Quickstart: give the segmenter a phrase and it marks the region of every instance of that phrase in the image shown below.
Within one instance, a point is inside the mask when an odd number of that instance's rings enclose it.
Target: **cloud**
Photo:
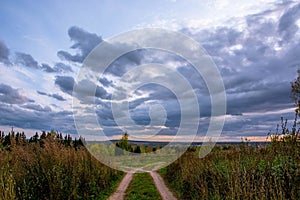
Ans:
[[[76,95],[74,96],[79,99],[84,103],[91,103],[91,98],[89,97],[95,97],[103,99],[110,99],[111,95],[107,93],[107,91],[102,87],[97,85],[91,81],[85,79],[77,83],[75,81],[73,77],[67,76],[56,76],[55,83],[64,92],[70,95]],[[76,93],[74,94],[73,92],[73,88],[76,87]],[[94,93],[90,90],[94,88],[96,88],[95,89]]]
[[[114,86],[113,82],[112,81],[107,79],[106,77],[103,77],[99,79],[99,82],[105,87]]]
[[[78,49],[79,53],[72,55],[69,53],[65,51],[60,51],[56,54],[61,58],[70,61],[75,62],[82,63],[83,61],[93,48],[103,41],[101,37],[95,34],[87,32],[81,28],[74,26],[68,30],[68,34],[70,38],[74,43],[71,47],[73,49]]]
[[[60,62],[56,63],[54,67],[52,67],[49,65],[44,63],[40,64],[29,54],[24,53],[20,52],[16,52],[15,55],[15,63],[18,64],[19,64],[25,67],[33,69],[39,69],[45,72],[50,73],[64,73],[73,72],[72,68],[70,66]]]
[[[56,94],[50,94],[50,96],[60,101],[66,101],[66,99],[61,96],[62,95]]]
[[[278,26],[279,34],[280,32],[283,36],[283,39],[289,41],[293,39],[295,34],[298,30],[300,28],[296,25],[296,21],[300,19],[300,3],[296,5],[295,5],[287,10],[282,16],[280,19]]]
[[[1,83],[0,84],[0,102],[10,104],[23,104],[27,102],[34,102],[33,100],[29,99],[26,97],[20,94],[18,89],[15,89],[8,85]]]
[[[10,52],[8,48],[5,44],[5,43],[0,40],[0,62],[4,63],[5,64],[10,64],[9,57]]]
[[[49,130],[62,131],[60,132],[75,134],[76,132],[75,126],[72,114],[72,112],[66,111],[62,111],[56,112],[52,110],[46,106],[44,107],[38,104],[28,104],[20,106],[16,105],[12,105],[4,104],[0,103],[1,116],[0,120],[0,124],[6,126],[12,126],[26,129],[43,130]]]
[[[63,63],[59,62],[55,64],[54,69],[56,72],[66,73],[69,72],[73,72],[72,67]]]
[[[52,111],[50,107],[48,106],[42,107],[42,106],[38,104],[34,104],[30,103],[31,104],[27,104],[20,107],[35,111],[42,112],[50,112]]]
[[[48,94],[44,92],[38,91],[37,92],[38,94],[46,96],[51,97],[59,101],[66,101],[66,99],[61,96],[62,95],[56,94]]]
[[[75,82],[73,77],[67,76],[56,76],[55,82],[56,86],[57,84],[61,90],[66,93],[72,95],[74,84]]]
[[[197,30],[188,31],[188,28],[182,26],[182,31],[198,41],[207,51],[212,57],[220,71],[223,77],[226,89],[228,104],[228,111],[229,116],[234,116],[235,122],[227,122],[224,134],[234,135],[234,131],[241,132],[245,129],[245,135],[252,134],[256,131],[258,135],[266,134],[272,123],[276,125],[276,120],[281,117],[275,114],[266,116],[266,119],[255,117],[244,116],[245,113],[254,112],[266,112],[292,108],[294,104],[290,98],[290,82],[297,74],[297,69],[300,65],[298,57],[300,50],[300,36],[296,22],[299,18],[298,14],[299,4],[285,11],[280,19],[278,15],[282,10],[281,5],[274,5],[274,8],[238,19],[231,19],[231,23],[225,24],[216,28],[204,29],[201,27]],[[166,109],[168,114],[167,127],[174,128],[178,125],[178,119],[180,119],[180,109],[169,102],[176,100],[176,98],[155,86],[147,86],[139,89],[140,95],[130,102],[129,106],[132,119],[142,125],[149,123],[149,106],[154,102],[162,103]],[[161,53],[157,54],[143,51],[143,56],[139,63],[164,63],[169,62],[177,65],[177,69],[191,84],[194,88],[199,100],[202,119],[203,118],[209,117],[211,107],[209,94],[204,82],[199,76],[195,75],[195,71],[189,69],[191,66],[172,56]],[[117,60],[107,71],[116,76],[121,76],[128,71],[131,67],[122,67],[128,63]],[[103,105],[98,112],[99,118],[103,121],[108,118],[112,123],[105,124],[108,126],[115,126],[109,111],[109,107]],[[258,126],[258,123],[263,124],[264,120],[268,123],[268,127]],[[288,33],[290,38],[294,38],[292,42],[286,38]],[[103,86],[107,87],[106,82],[100,82]],[[205,126],[200,129],[201,133],[205,130]],[[290,28],[294,26],[297,26],[296,30]],[[101,118],[102,114],[106,118]],[[115,84],[111,87],[116,88]],[[147,98],[144,94],[148,94]]]
[[[46,72],[51,73],[55,72],[57,71],[52,68],[47,64],[42,64],[41,68]]]
[[[24,53],[20,52],[16,52],[15,54],[16,58],[15,62],[17,63],[15,64],[20,64],[26,67],[32,68],[34,69],[38,69],[41,67],[37,64],[39,63],[29,54]]]
[[[227,23],[213,27],[201,26],[186,27],[181,23],[175,27],[181,27],[180,31],[186,34],[200,43],[212,58],[223,77],[227,95],[227,119],[223,135],[235,137],[242,135],[263,135],[276,124],[280,118],[279,114],[281,110],[293,108],[293,103],[290,99],[290,83],[297,75],[297,70],[300,65],[299,57],[300,53],[300,33],[299,28],[300,4],[283,2],[273,4],[269,9],[243,17],[230,19]],[[102,42],[106,42],[100,36],[74,26],[68,30],[68,34],[73,44],[70,51],[66,50],[57,52],[58,56],[67,62],[57,62],[52,66],[44,63],[40,64],[29,54],[17,52],[15,63],[27,67],[22,72],[40,70],[54,81],[56,88],[72,96],[74,85],[78,90],[75,95],[86,110],[81,111],[85,114],[96,111],[99,123],[108,135],[119,134],[124,126],[118,127],[113,117],[110,99],[112,91],[117,91],[123,87],[129,89],[135,87],[131,84],[123,85],[117,85],[119,78],[138,65],[153,63],[160,63],[181,74],[191,84],[198,99],[201,113],[199,131],[199,135],[203,135],[208,127],[211,111],[211,97],[203,79],[196,72],[188,62],[171,53],[150,49],[130,52],[116,59],[107,69],[103,77],[93,82],[89,78],[76,84],[72,67],[82,62],[92,49]],[[9,125],[13,122],[15,126],[40,129],[49,129],[51,124],[56,127],[75,132],[72,114],[68,109],[62,106],[68,103],[60,91],[44,91],[43,87],[33,89],[39,94],[61,101],[55,109],[51,109],[53,105],[47,105],[43,102],[34,102],[23,95],[22,91],[5,84],[0,84],[0,110],[5,116],[0,119],[0,124]],[[129,113],[132,120],[143,127],[150,123],[150,107],[159,104],[165,109],[167,118],[160,135],[173,135],[179,129],[181,116],[180,104],[173,93],[165,88],[152,84],[139,87],[129,98]],[[153,80],[152,76],[165,79],[170,72],[162,69],[157,72],[149,70],[140,75],[145,77],[139,81]],[[9,63],[9,49],[0,41],[0,62]],[[112,48],[101,56],[110,56],[119,50],[126,48],[125,44],[106,44]],[[172,79],[170,85],[174,85],[182,93],[186,92],[178,80]],[[195,105],[185,105],[184,109],[191,110],[195,109]],[[91,88],[95,88],[94,95],[89,92]],[[65,63],[71,63],[71,67]],[[56,109],[62,109],[58,113]],[[90,104],[95,102],[95,106]]]

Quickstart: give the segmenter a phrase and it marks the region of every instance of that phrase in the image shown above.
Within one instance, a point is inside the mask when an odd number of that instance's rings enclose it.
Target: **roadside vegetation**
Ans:
[[[209,155],[202,159],[198,158],[198,148],[193,152],[191,151],[187,152],[175,162],[163,169],[159,171],[164,178],[167,184],[180,199],[300,199],[300,146],[298,141],[296,144],[293,136],[283,139],[276,139],[269,145],[261,147],[250,146],[246,143],[234,146],[219,147],[215,147]]]
[[[37,134],[29,139],[26,139],[25,133],[15,133],[12,131],[6,135],[0,131],[0,199],[6,200],[15,199],[105,199],[114,191],[122,177],[123,173],[112,169],[102,164],[97,160],[92,157],[83,145],[82,139],[74,140],[68,135],[63,138],[61,134],[56,133],[52,131],[48,133],[43,132],[41,135]]]

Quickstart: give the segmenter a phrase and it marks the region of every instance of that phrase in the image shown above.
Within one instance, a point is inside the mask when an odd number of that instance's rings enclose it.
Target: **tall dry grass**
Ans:
[[[10,145],[9,148],[1,148],[0,153],[0,199],[6,200],[13,199],[105,199],[112,191],[113,186],[120,180],[122,173],[105,166],[93,158],[84,147],[75,148],[71,146],[67,146],[50,138],[44,138],[42,143],[38,142],[16,145]]]
[[[295,142],[295,139],[287,138],[283,139],[277,138],[271,144],[261,147],[256,147],[250,146],[246,143],[237,146],[217,147],[207,156],[201,160],[196,152],[187,152],[175,162],[164,169],[161,172],[169,186],[176,192],[180,199],[300,199],[300,146],[299,142]]]

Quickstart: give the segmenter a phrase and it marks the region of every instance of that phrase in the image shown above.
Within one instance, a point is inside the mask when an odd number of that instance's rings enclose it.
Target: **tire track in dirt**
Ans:
[[[120,183],[117,189],[108,199],[109,200],[120,200],[124,199],[125,193],[129,185],[130,184],[134,173],[128,172],[130,173],[127,173]]]
[[[173,194],[168,188],[165,184],[163,179],[162,178],[155,170],[159,169],[162,164],[164,164],[164,162],[158,162],[160,163],[156,163],[156,165],[151,171],[143,169],[148,167],[148,165],[145,166],[141,168],[135,169],[127,173],[120,183],[117,189],[108,199],[109,200],[123,200],[125,196],[126,191],[133,178],[133,174],[137,172],[138,171],[142,172],[146,172],[150,173],[155,185],[163,200],[177,200]]]
[[[173,194],[168,188],[165,184],[163,179],[162,178],[157,172],[153,171],[152,171],[150,172],[149,172],[152,177],[156,187],[160,194],[163,200],[176,200],[176,198]]]

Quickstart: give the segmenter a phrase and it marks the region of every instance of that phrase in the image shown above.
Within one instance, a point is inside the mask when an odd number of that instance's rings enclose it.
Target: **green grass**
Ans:
[[[158,192],[150,175],[151,174],[145,173],[136,173],[138,174],[134,174],[133,179],[126,192],[125,200],[157,200],[161,199],[161,197]]]

